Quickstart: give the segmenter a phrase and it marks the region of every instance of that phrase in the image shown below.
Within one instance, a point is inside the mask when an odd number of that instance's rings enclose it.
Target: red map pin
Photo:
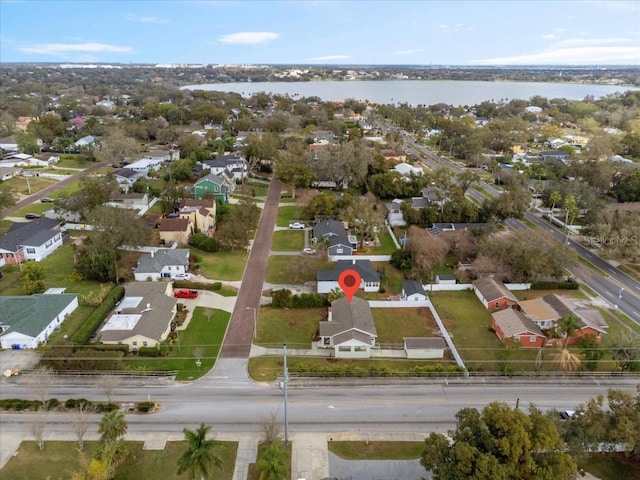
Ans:
[[[343,291],[349,303],[351,303],[353,297],[359,288],[361,283],[361,278],[360,274],[356,271],[352,269],[347,269],[342,272],[339,276],[338,281],[339,285]]]

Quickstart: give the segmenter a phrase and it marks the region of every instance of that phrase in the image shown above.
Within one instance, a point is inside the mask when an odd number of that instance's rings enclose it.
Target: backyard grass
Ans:
[[[589,455],[588,457],[577,462],[579,467],[590,473],[601,480],[637,480],[640,476],[640,462],[636,462],[624,457],[624,454],[615,453],[609,454],[598,453]]]
[[[201,273],[208,279],[232,281],[237,281],[242,280],[243,275],[248,256],[247,250],[228,251],[224,251],[213,253],[207,252],[191,247],[191,253],[201,259],[197,263]]]
[[[417,366],[452,365],[452,362],[445,360],[427,360],[421,361],[417,360],[397,359],[390,358],[359,360],[338,359],[327,357],[311,357],[309,356],[299,357],[287,355],[287,359],[288,367],[290,376],[294,376],[296,367],[301,364],[307,367],[319,367],[332,368],[336,366],[346,365],[362,371],[374,367],[380,369],[385,368],[389,372],[405,372],[412,368]],[[249,358],[248,372],[250,377],[256,381],[268,382],[273,381],[283,374],[283,361],[282,356],[259,356]]]
[[[280,255],[269,256],[266,277],[266,282],[276,284],[289,284],[292,280],[291,263],[294,256]],[[299,277],[297,284],[302,284],[307,281],[314,281],[316,278],[316,270],[332,268],[330,263],[324,258],[311,256],[304,257],[310,262],[314,263],[315,267],[298,273]]]
[[[269,185],[249,181],[245,184],[244,189],[244,194],[241,186],[237,186],[233,196],[246,196],[250,198],[261,197],[266,196],[269,188]]]
[[[67,478],[80,469],[80,463],[76,442],[60,441],[46,441],[44,450],[39,450],[36,442],[24,440],[21,444],[17,455],[12,457],[0,472],[0,476],[3,480],[22,479],[38,480],[48,478],[52,479]],[[184,475],[177,476],[176,462],[186,448],[186,442],[167,442],[163,450],[143,450],[143,442],[125,441],[128,454],[125,460],[116,470],[114,480],[126,480],[134,478],[144,480],[149,479],[184,480]],[[222,469],[213,468],[214,478],[232,480],[235,466],[238,442],[226,442],[214,441],[215,451],[223,461]],[[85,441],[84,452],[90,457],[99,445],[98,441]]]
[[[132,369],[159,371],[179,371],[175,380],[190,380],[198,378],[213,368],[221,347],[231,314],[225,311],[212,309],[213,313],[208,319],[205,314],[207,310],[201,307],[196,307],[186,330],[178,330],[178,340],[172,347],[170,354],[166,357],[147,358],[143,357],[126,357],[127,366]],[[199,356],[202,365],[197,366],[196,361]]]
[[[271,250],[276,251],[301,251],[304,247],[304,239],[307,232],[303,230],[290,230],[285,231],[277,231],[273,233]]]
[[[371,310],[375,323],[378,336],[378,340],[380,344],[403,344],[403,337],[407,337],[440,336],[440,332],[428,308],[375,308]]]
[[[57,183],[57,180],[48,178],[31,176],[32,177],[16,176],[3,182],[3,189],[11,189],[20,194],[28,195],[36,193],[45,188]]]
[[[402,291],[402,284],[405,279],[403,273],[388,263],[384,262],[372,262],[373,270],[384,272],[381,277],[381,286],[386,294],[400,294]]]
[[[360,441],[330,441],[328,444],[328,450],[332,453],[343,459],[350,460],[408,460],[420,458],[425,447],[425,443],[421,442],[399,441],[400,442],[384,441],[373,441],[367,443]]]
[[[87,159],[75,154],[60,155],[60,160],[56,164],[56,169],[60,168],[85,169],[93,165],[95,163]]]
[[[587,296],[579,290],[535,290],[517,290],[512,292],[518,300],[523,301],[543,297],[549,294],[557,294],[557,295],[579,299],[587,300]]]
[[[302,349],[309,349],[313,338],[317,331],[319,322],[327,319],[327,308],[297,309],[282,309],[265,306],[260,308],[257,328],[256,343],[265,347],[280,348],[285,342],[289,348]]]
[[[283,227],[288,227],[292,221],[307,221],[306,217],[304,213],[304,207],[300,206],[294,206],[290,205],[288,206],[280,206],[278,209],[278,213],[276,222],[276,226]]]
[[[364,247],[364,250],[356,251],[356,254],[377,255],[390,255],[397,250],[397,249],[388,231],[385,229],[377,235],[380,242],[380,246],[368,246]]]

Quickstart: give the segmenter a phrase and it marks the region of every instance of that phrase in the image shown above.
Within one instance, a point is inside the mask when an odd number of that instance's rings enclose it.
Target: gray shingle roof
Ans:
[[[368,302],[357,297],[353,297],[350,304],[345,296],[332,302],[331,306],[332,312],[332,321],[320,322],[319,329],[320,336],[332,336],[350,331],[356,329],[377,337],[377,332]]]
[[[5,330],[4,334],[11,332],[18,332],[33,337],[39,335],[45,327],[51,323],[55,317],[61,313],[77,296],[74,294],[57,294],[53,295],[36,294],[29,296],[0,296],[0,324],[5,326],[9,325],[9,328]]]
[[[19,245],[39,246],[47,240],[55,235],[58,231],[53,229],[58,226],[60,221],[44,217],[30,222],[20,222],[14,223],[7,233],[0,238],[0,249],[6,250],[12,252],[16,252]],[[39,235],[43,232],[54,232],[47,238],[49,234]],[[36,244],[35,241],[39,241],[42,237],[46,239]]]
[[[442,337],[404,337],[404,341],[405,349],[446,349],[446,343]]]
[[[485,300],[489,302],[497,300],[504,297],[512,300],[517,303],[518,301],[514,294],[508,289],[506,287],[503,282],[494,279],[490,277],[486,277],[474,281],[473,284],[476,289],[481,293]]]
[[[427,296],[421,283],[417,281],[413,280],[405,280],[402,285],[403,290],[406,295],[411,295],[416,293],[421,294]]]
[[[339,276],[344,270],[353,269],[359,273],[363,281],[368,282],[380,282],[380,276],[377,271],[374,270],[370,260],[362,259],[364,260],[340,260],[336,262],[334,269],[330,270],[318,270],[316,275],[317,281],[337,281]]]
[[[182,266],[187,267],[189,263],[189,249],[158,249],[155,253],[142,256],[139,261],[134,273],[161,273],[165,266]]]

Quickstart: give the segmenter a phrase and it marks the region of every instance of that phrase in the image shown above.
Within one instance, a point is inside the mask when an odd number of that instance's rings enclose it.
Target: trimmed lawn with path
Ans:
[[[330,441],[328,444],[328,450],[341,458],[348,460],[408,460],[420,458],[424,450],[425,446],[425,442],[397,441],[374,441],[366,443],[361,441]]]
[[[282,309],[263,306],[259,311],[257,326],[256,344],[266,347],[279,348],[286,342],[289,348],[302,349],[311,349],[311,343],[318,329],[319,322],[327,319],[327,308],[295,309]]]
[[[271,251],[301,251],[304,247],[304,238],[307,232],[302,230],[298,230],[284,231],[283,230],[274,232],[272,239]]]
[[[289,205],[284,206],[280,206],[278,209],[278,213],[276,222],[276,226],[281,227],[288,227],[291,222],[296,221],[307,222],[308,220],[305,215],[303,206]]]
[[[198,268],[206,278],[215,280],[232,281],[238,281],[242,279],[248,257],[248,253],[246,250],[224,251],[213,253],[207,252],[191,247],[191,254],[196,255],[200,260],[197,262]]]

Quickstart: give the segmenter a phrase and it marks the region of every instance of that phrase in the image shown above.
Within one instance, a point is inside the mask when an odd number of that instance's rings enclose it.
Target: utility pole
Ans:
[[[285,342],[283,345],[284,359],[283,358],[284,367],[284,378],[283,382],[284,402],[284,425],[285,441],[285,445],[288,444],[288,379],[287,356],[287,346]]]

